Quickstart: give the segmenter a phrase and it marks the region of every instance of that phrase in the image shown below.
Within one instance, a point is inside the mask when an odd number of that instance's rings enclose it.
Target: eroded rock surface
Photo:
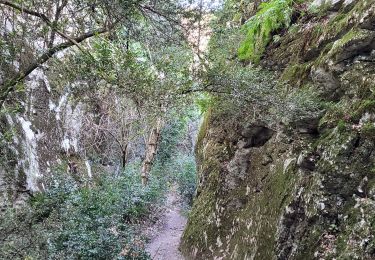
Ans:
[[[285,80],[296,86],[313,86],[321,98],[334,104],[320,115],[272,128],[268,125],[258,126],[258,122],[246,121],[247,113],[233,111],[230,117],[221,115],[214,107],[207,115],[198,139],[197,150],[199,185],[194,205],[183,237],[182,248],[187,257],[193,259],[375,259],[375,253],[375,174],[375,104],[374,100],[375,84],[374,40],[375,24],[375,1],[329,1],[329,16],[305,19],[295,25],[299,29],[284,33],[277,44],[270,44],[262,61],[262,66],[277,71],[281,74],[280,79]],[[314,5],[322,5],[327,1],[314,1]]]

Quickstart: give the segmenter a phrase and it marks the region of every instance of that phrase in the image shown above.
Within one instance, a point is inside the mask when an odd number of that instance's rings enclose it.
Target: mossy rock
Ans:
[[[375,112],[375,99],[366,99],[357,103],[353,106],[353,111],[351,115],[353,122],[358,122],[365,113],[370,113],[374,114]]]
[[[357,55],[364,49],[368,46],[372,44],[374,40],[375,32],[363,29],[357,28],[353,28],[338,40],[333,43],[332,47],[328,53],[326,58],[336,63],[341,62]]]
[[[362,136],[369,139],[375,140],[375,123],[373,122],[368,122],[364,124],[361,129],[361,136]]]
[[[306,63],[299,64],[299,63],[289,66],[285,69],[280,77],[281,79],[282,80],[294,85],[300,86],[305,82],[308,80],[308,76],[309,76],[312,64],[308,62]]]

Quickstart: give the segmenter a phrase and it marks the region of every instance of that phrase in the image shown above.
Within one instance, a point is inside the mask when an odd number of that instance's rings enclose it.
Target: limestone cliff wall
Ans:
[[[0,191],[1,197],[0,202],[1,208],[21,203],[33,193],[45,190],[45,182],[67,158],[67,154],[73,155],[79,152],[80,146],[79,140],[83,117],[85,112],[83,103],[72,102],[71,98],[72,94],[68,85],[63,91],[57,91],[51,87],[47,76],[43,69],[40,68],[33,72],[28,78],[25,83],[24,102],[19,110],[10,111],[2,116],[2,124],[1,131],[3,137],[8,135],[7,145],[3,149],[3,153],[4,157],[0,172],[0,181],[1,179]],[[87,175],[90,169],[83,167],[81,173],[83,175]]]
[[[183,238],[181,248],[187,257],[193,259],[375,259],[375,131],[375,2],[371,0],[354,1],[335,1],[325,4],[326,11],[324,15],[306,16],[285,33],[277,43],[270,44],[261,62],[262,67],[280,72],[280,80],[287,81],[294,87],[312,86],[324,102],[330,104],[319,117],[289,124],[279,123],[277,127],[245,119],[253,111],[223,113],[214,107],[208,112],[200,132],[196,149],[199,174],[199,187]]]

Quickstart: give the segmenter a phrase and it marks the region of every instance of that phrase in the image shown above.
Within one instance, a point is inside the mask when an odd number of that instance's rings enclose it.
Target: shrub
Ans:
[[[196,187],[196,167],[195,158],[191,156],[187,156],[183,157],[182,156],[178,158],[176,158],[176,162],[179,166],[177,174],[177,182],[179,190],[179,192],[181,196],[185,201],[188,206],[192,206],[193,198],[195,193]]]
[[[194,134],[194,130],[190,129],[189,125],[198,124],[201,115],[194,107],[182,114],[173,115],[170,121],[162,131],[161,142],[158,152],[157,159],[152,170],[151,174],[159,180],[164,179],[165,183],[177,184],[179,193],[184,203],[188,206],[192,204],[193,196],[195,192],[196,184],[196,168],[195,159],[193,153],[193,146],[190,137]]]
[[[120,176],[102,175],[94,182],[88,183],[83,187],[79,187],[73,179],[66,175],[57,175],[51,181],[50,187],[45,193],[37,195],[29,201],[28,205],[18,210],[11,209],[2,217],[0,227],[1,234],[0,259],[22,258],[43,259],[49,258],[56,259],[150,259],[144,248],[145,239],[139,236],[136,223],[147,216],[151,211],[151,207],[157,203],[163,196],[162,180],[152,179],[149,186],[145,188],[140,184],[139,171],[139,163],[129,166],[124,174]]]
[[[47,234],[43,228],[38,225],[35,221],[32,209],[29,207],[25,207],[21,208],[12,208],[8,210],[0,215],[0,259],[48,259],[47,248]]]
[[[192,204],[196,188],[196,164],[194,156],[187,154],[179,153],[174,155],[173,159],[166,165],[164,169],[168,171],[171,180],[177,184],[178,192],[181,197],[183,204],[189,208]]]

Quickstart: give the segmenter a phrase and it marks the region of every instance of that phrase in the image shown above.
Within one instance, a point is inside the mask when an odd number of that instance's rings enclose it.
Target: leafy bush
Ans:
[[[79,187],[71,177],[66,175],[60,175],[51,180],[50,188],[43,194],[39,194],[32,199],[28,206],[17,210],[12,208],[2,217],[0,227],[1,234],[0,259],[22,258],[43,259],[49,258],[54,259],[149,259],[148,255],[144,250],[144,239],[138,235],[136,222],[148,216],[153,206],[162,198],[164,193],[163,182],[153,178],[148,187],[144,188],[140,183],[139,176],[139,164],[135,164],[128,167],[126,172],[120,176],[112,176],[104,175],[92,183],[87,183],[85,187]]]
[[[181,115],[174,116],[162,131],[161,142],[158,152],[157,159],[152,171],[151,175],[157,176],[158,179],[164,178],[165,182],[170,184],[177,183],[179,193],[186,205],[191,205],[196,186],[196,165],[193,153],[193,147],[190,138],[193,131],[188,126],[195,123],[198,124],[200,115],[196,108]]]
[[[21,208],[13,208],[8,210],[0,216],[0,259],[27,259],[48,259],[47,248],[47,235],[44,228],[39,224],[37,224],[34,216],[33,211],[30,207],[25,207]]]
[[[159,175],[163,174],[165,178],[164,179],[166,184],[172,185],[177,184],[178,192],[182,200],[183,204],[189,208],[192,204],[196,188],[196,164],[194,155],[190,154],[178,153],[174,154],[170,161],[166,162],[163,165],[159,162],[155,165],[152,174],[155,175]],[[166,188],[169,185],[165,185]]]
[[[195,158],[192,156],[178,156],[175,161],[177,170],[176,175],[179,192],[182,198],[186,201],[187,205],[191,206],[192,204],[196,188],[196,165]]]
[[[256,63],[258,63],[268,43],[271,41],[273,32],[284,27],[286,28],[290,26],[293,10],[292,6],[294,1],[290,0],[271,0],[271,1],[260,4],[259,10],[256,15],[250,18],[244,26],[244,28],[247,32],[247,36],[241,45],[238,51],[238,55],[241,60],[250,60]]]
[[[166,125],[162,131],[161,136],[160,145],[157,156],[157,161],[162,164],[164,164],[171,161],[174,154],[176,154],[179,143],[186,133],[187,129],[187,122],[182,119],[173,119]]]
[[[208,111],[211,106],[214,105],[215,99],[210,95],[206,93],[205,93],[198,97],[195,102],[199,108],[201,114],[203,114]]]

